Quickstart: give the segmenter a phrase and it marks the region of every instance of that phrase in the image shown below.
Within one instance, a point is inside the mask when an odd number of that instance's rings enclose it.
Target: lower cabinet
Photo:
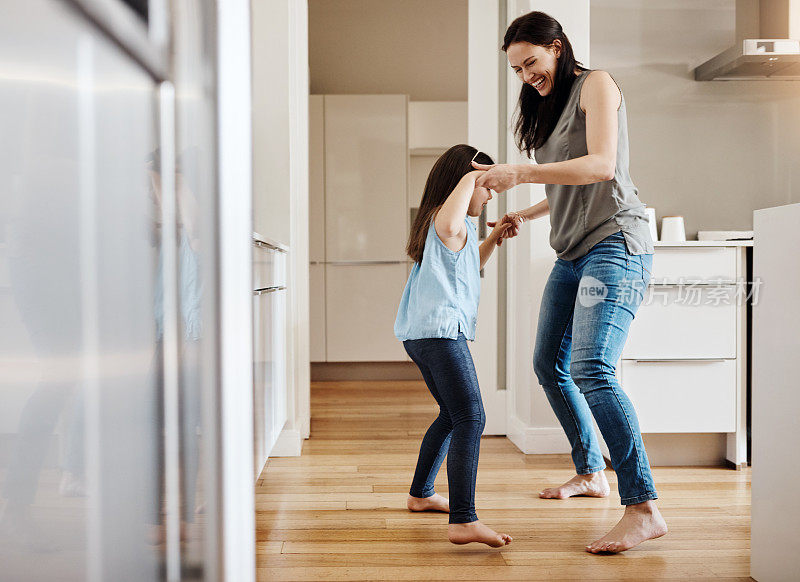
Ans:
[[[398,306],[407,278],[407,265],[405,261],[387,263],[327,264],[325,270],[326,349],[328,362],[391,361],[408,361],[401,342],[394,337],[393,328]]]
[[[310,346],[309,344],[310,362],[326,362],[326,306],[325,265],[320,262],[309,266],[309,296],[310,300],[309,321],[310,326],[309,335]]]
[[[635,404],[641,431],[645,433],[670,433],[735,432],[737,404],[736,399],[736,360],[720,359],[716,360],[622,360],[620,370],[620,380],[628,395]]]
[[[254,461],[256,476],[260,473],[286,422],[288,415],[286,362],[287,358],[287,322],[286,318],[287,298],[283,266],[286,259],[285,253],[256,246],[254,250],[254,263],[276,265],[267,271],[262,282],[254,277],[254,282],[265,286],[253,290],[253,350],[254,450]]]
[[[693,241],[681,243],[657,243],[650,286],[636,315],[618,367],[619,382],[634,404],[642,433],[727,433],[727,459],[738,467],[747,463],[747,302],[741,291],[747,287],[746,247]]]

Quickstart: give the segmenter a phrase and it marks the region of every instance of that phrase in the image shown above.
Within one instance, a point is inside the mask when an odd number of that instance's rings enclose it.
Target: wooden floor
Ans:
[[[447,516],[442,514],[410,514],[404,506],[421,436],[435,416],[436,407],[423,384],[414,382],[337,382],[312,385],[312,431],[300,458],[271,458],[256,488],[257,530],[257,560],[259,580],[705,580],[749,580],[750,470],[736,471],[723,468],[654,468],[654,475],[660,497],[659,506],[670,527],[669,535],[619,555],[590,555],[583,546],[605,533],[621,516],[614,472],[606,471],[614,493],[607,499],[540,500],[536,493],[544,487],[562,482],[574,473],[568,455],[523,456],[505,437],[482,438],[476,500],[479,518],[489,526],[513,536],[513,544],[499,550],[473,544],[455,547],[446,540]],[[447,495],[445,466],[437,479],[437,492]]]

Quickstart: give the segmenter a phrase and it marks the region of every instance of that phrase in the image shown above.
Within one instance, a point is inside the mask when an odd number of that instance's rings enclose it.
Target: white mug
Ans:
[[[648,218],[649,225],[651,237],[653,241],[658,241],[657,226],[656,217],[656,213],[654,208],[647,207],[645,210]]]
[[[684,220],[682,216],[667,216],[662,217],[661,230],[661,241],[678,242],[686,241]]]

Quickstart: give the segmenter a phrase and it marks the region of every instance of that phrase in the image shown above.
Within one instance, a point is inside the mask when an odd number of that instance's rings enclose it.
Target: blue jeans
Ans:
[[[422,442],[410,493],[414,497],[425,498],[434,494],[434,481],[446,454],[450,509],[449,523],[468,523],[478,520],[475,508],[475,491],[481,434],[485,425],[485,415],[474,365],[464,334],[460,334],[457,340],[440,338],[409,340],[403,342],[406,351],[419,368],[430,391],[440,408],[439,414],[427,431]]]
[[[592,423],[593,416],[609,449],[612,464],[617,474],[619,494],[623,505],[637,504],[657,497],[635,410],[616,379],[616,368],[631,324],[649,281],[653,255],[629,255],[622,233],[618,232],[595,245],[587,255],[573,261],[557,260],[546,285],[541,306],[534,355],[534,369],[551,405],[571,444],[572,456],[577,474],[590,474],[604,469],[605,465]]]

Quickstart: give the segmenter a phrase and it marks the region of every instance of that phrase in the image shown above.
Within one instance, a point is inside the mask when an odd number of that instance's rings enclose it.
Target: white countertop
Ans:
[[[686,241],[677,242],[659,241],[654,241],[654,246],[657,247],[753,247],[753,240],[725,241],[706,241],[688,240]]]

